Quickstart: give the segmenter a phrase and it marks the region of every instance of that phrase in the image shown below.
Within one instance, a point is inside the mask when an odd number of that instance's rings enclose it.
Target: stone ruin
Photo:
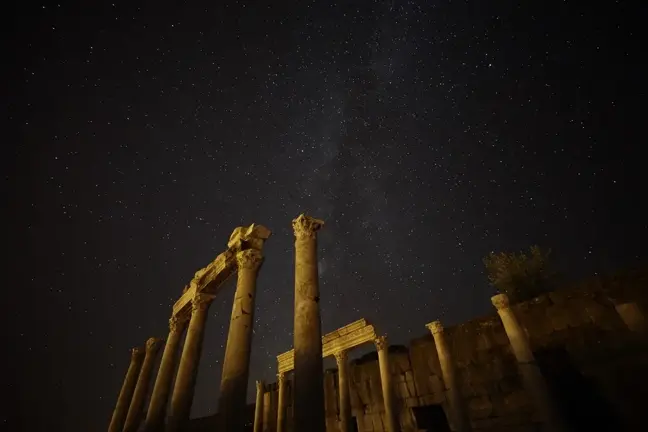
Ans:
[[[319,304],[316,234],[324,222],[302,215],[292,221],[295,237],[295,349],[277,356],[277,383],[266,384],[258,380],[255,404],[246,404],[256,279],[263,258],[262,249],[271,232],[259,224],[235,229],[225,251],[193,277],[172,309],[169,331],[147,409],[144,405],[162,340],[151,337],[143,348],[132,349],[131,360],[109,427],[109,432],[161,431],[348,432],[492,431],[525,432],[537,431],[648,430],[643,404],[648,398],[648,334],[643,312],[648,305],[648,267],[619,278],[596,278],[577,286],[546,294],[513,306],[502,293],[491,298],[496,314],[446,328],[438,320],[427,323],[428,335],[412,340],[408,346],[389,346],[386,337],[377,333],[373,325],[362,318],[322,337]],[[238,278],[224,359],[218,413],[214,416],[188,421],[208,308],[226,280],[237,273]],[[349,362],[348,351],[364,343],[375,343],[376,351]],[[338,368],[324,371],[322,358],[334,355]],[[186,333],[183,353],[176,352],[185,329]]]

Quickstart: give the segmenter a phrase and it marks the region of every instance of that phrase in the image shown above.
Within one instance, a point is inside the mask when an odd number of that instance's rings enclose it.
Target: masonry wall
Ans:
[[[527,331],[537,360],[567,423],[574,430],[639,430],[647,427],[641,402],[648,400],[648,393],[641,383],[648,382],[648,347],[644,338],[628,330],[615,308],[615,299],[634,300],[645,308],[648,283],[645,272],[637,272],[630,277],[603,280],[593,279],[567,290],[556,291],[514,306],[516,314]],[[489,316],[446,329],[446,335],[457,369],[461,393],[467,402],[474,431],[533,431],[537,427],[529,397],[522,385],[506,334],[496,312]],[[433,338],[427,334],[410,342],[409,347],[390,347],[390,363],[401,426],[404,432],[424,430],[417,425],[416,407],[436,405],[448,413],[439,363]],[[375,352],[352,362],[350,392],[353,415],[361,432],[386,430],[377,356]],[[337,370],[328,370],[325,375],[327,431],[338,431]]]
[[[595,278],[567,289],[553,292],[514,306],[516,314],[528,333],[533,351],[565,420],[573,431],[609,430],[620,431],[648,430],[643,402],[648,400],[648,344],[646,335],[629,331],[615,309],[615,304],[631,301],[638,303],[644,312],[648,311],[648,268],[605,279]],[[445,329],[446,337],[456,365],[460,390],[468,406],[473,429],[477,432],[529,432],[537,430],[530,399],[522,385],[506,334],[499,318],[493,309],[494,314]],[[437,416],[435,426],[418,426],[424,420],[425,412],[448,413],[439,362],[433,337],[423,330],[422,336],[411,341],[408,347],[390,346],[390,365],[402,432],[430,430],[443,432],[443,422]],[[350,363],[350,395],[353,414],[360,432],[378,432],[386,429],[377,353],[372,352]],[[338,404],[337,369],[325,371],[324,380],[327,431],[338,432]],[[289,380],[287,390],[287,431],[293,432],[292,392]],[[273,393],[271,400],[277,401],[276,386],[271,386]]]

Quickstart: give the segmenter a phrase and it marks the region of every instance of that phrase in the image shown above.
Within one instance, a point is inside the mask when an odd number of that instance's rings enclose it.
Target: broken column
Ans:
[[[325,419],[322,348],[321,335],[321,321],[319,307],[320,296],[318,283],[317,232],[324,222],[302,214],[292,221],[295,238],[295,293],[294,316],[294,418],[295,430],[300,431],[325,432]]]
[[[197,372],[201,353],[208,308],[215,296],[208,294],[195,294],[192,300],[192,310],[175,384],[171,401],[171,410],[167,427],[167,432],[177,432],[189,418],[192,403]]]
[[[433,336],[441,368],[443,379],[445,385],[447,398],[451,412],[453,429],[460,432],[466,432],[471,430],[471,426],[467,409],[459,388],[453,359],[445,337],[443,326],[440,321],[433,321],[425,326],[429,329]]]
[[[146,351],[143,363],[137,382],[126,419],[123,432],[134,432],[138,429],[142,419],[142,412],[148,391],[150,380],[155,362],[162,340],[157,338],[149,338],[146,343]]]
[[[277,376],[278,391],[277,412],[277,432],[284,432],[286,429],[286,410],[285,406],[286,400],[286,385],[287,385],[285,373],[278,373]]]
[[[338,379],[339,401],[339,410],[340,432],[351,432],[353,429],[351,422],[352,418],[350,400],[348,376],[348,366],[347,351],[343,350],[334,354],[338,368]]]
[[[392,380],[389,362],[389,347],[386,336],[378,336],[374,342],[378,353],[378,358],[385,413],[386,427],[387,432],[395,432],[399,431],[398,422],[396,415],[394,399],[394,395],[392,387]]]
[[[510,306],[507,294],[498,294],[491,298],[492,303],[496,308],[510,342],[511,348],[517,361],[520,374],[524,386],[532,400],[540,421],[544,422],[544,431],[560,431],[564,429],[551,398],[546,382],[534,358],[527,335]]]
[[[263,413],[264,401],[265,385],[263,381],[256,381],[256,396],[255,413],[253,431],[256,432],[262,432],[263,422]]]
[[[118,397],[108,430],[110,432],[121,432],[131,403],[132,396],[136,386],[141,367],[144,357],[144,349],[137,347],[131,350],[131,359],[128,370]]]
[[[187,319],[174,316],[169,320],[169,334],[167,338],[158,372],[145,421],[145,432],[156,432],[162,430],[166,413],[167,404],[175,370],[180,339],[187,321]]]
[[[245,422],[246,397],[253,330],[257,272],[264,258],[259,250],[249,249],[237,252],[236,259],[238,270],[238,280],[234,299],[228,336],[223,365],[218,412],[221,419],[221,427],[225,430],[235,432],[243,430]]]

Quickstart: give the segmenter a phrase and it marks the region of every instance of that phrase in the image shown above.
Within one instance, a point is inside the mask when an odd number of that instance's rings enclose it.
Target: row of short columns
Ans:
[[[145,432],[177,432],[189,418],[209,307],[215,296],[210,294],[198,293],[191,299],[191,314],[189,319],[173,316],[169,322],[169,332],[150,400],[144,427]],[[219,410],[223,415],[223,430],[238,431],[243,429],[250,356],[257,272],[263,258],[259,250],[249,249],[236,253],[238,277],[223,367]],[[151,337],[147,342],[145,350],[136,347],[132,351],[131,360],[108,430],[110,432],[134,432],[139,428],[156,356],[162,341]],[[185,342],[176,372],[178,346],[186,325]],[[171,394],[169,412],[165,429],[165,417],[167,413],[167,403]],[[171,390],[175,372],[175,387]]]

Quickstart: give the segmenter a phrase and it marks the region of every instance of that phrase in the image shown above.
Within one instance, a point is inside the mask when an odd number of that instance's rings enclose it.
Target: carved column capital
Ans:
[[[426,324],[426,326],[430,331],[433,335],[436,334],[442,333],[444,330],[444,328],[442,324],[439,320],[437,320],[430,323]]]
[[[182,332],[183,328],[187,321],[187,317],[180,317],[177,315],[173,315],[169,320],[169,329],[171,333]]]
[[[313,218],[304,214],[302,214],[295,218],[292,222],[295,237],[299,240],[306,239],[314,239],[316,231],[317,231],[323,226],[324,222],[321,220]]]
[[[263,260],[263,255],[260,250],[250,249],[245,250],[237,252],[236,255],[236,260],[237,266],[239,270],[244,268],[246,269],[257,270],[261,264]]]
[[[388,344],[387,337],[385,336],[378,336],[374,341],[376,347],[379,352],[388,348]]]
[[[279,385],[285,384],[286,376],[285,372],[279,372],[281,373],[277,373],[277,381]]]
[[[146,352],[149,353],[155,354],[159,349],[162,343],[162,339],[151,337],[146,342]]]
[[[263,380],[257,380],[256,383],[257,392],[264,392],[265,390],[265,384]]]
[[[335,353],[334,354],[338,367],[343,363],[347,361],[348,353],[348,351],[346,350],[342,350]]]
[[[504,309],[506,309],[510,307],[509,299],[507,295],[505,294],[498,294],[490,298],[492,303],[498,311]]]
[[[135,347],[131,349],[131,356],[132,360],[136,360],[137,358],[142,356],[145,352],[145,350],[141,347]]]
[[[192,305],[192,313],[199,311],[206,310],[210,304],[214,297],[213,295],[205,294],[197,294],[191,299]]]

